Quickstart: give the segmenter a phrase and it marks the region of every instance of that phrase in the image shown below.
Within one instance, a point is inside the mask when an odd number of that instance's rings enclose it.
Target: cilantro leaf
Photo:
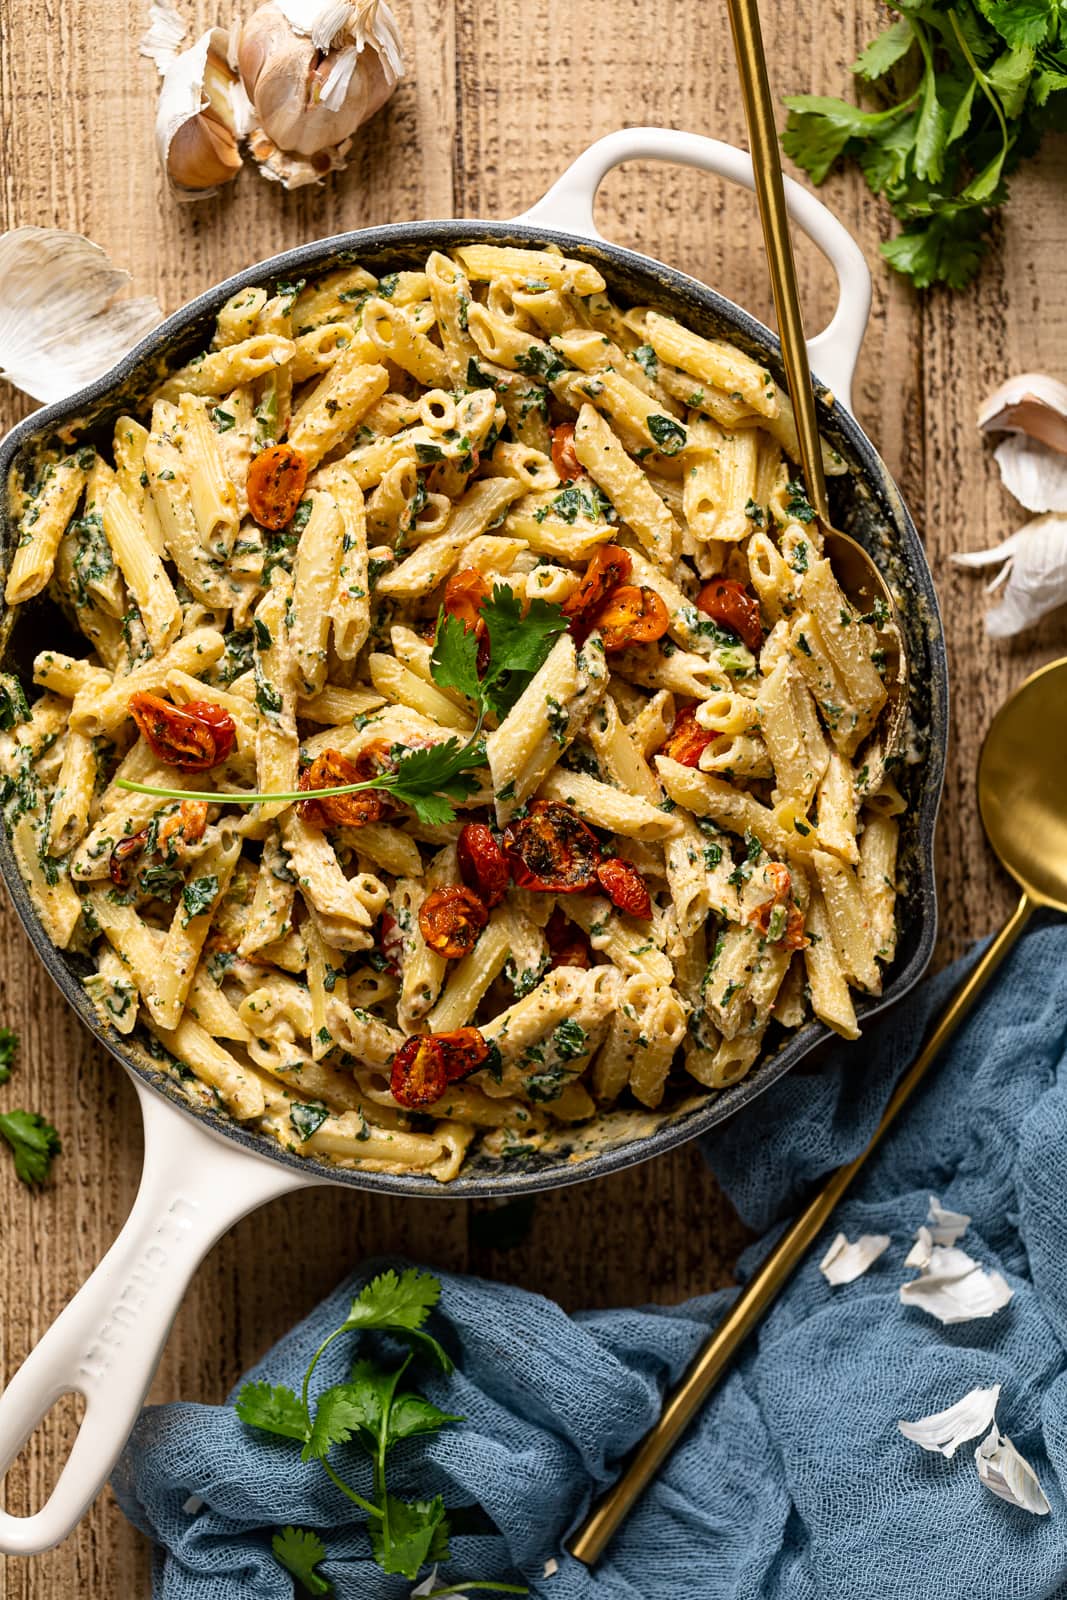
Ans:
[[[13,1062],[19,1043],[19,1035],[14,1030],[4,1027],[0,1029],[0,1084],[6,1083],[10,1079]]]
[[[275,1557],[298,1581],[313,1596],[329,1595],[335,1592],[331,1583],[313,1570],[326,1556],[325,1547],[318,1535],[310,1531],[287,1526],[272,1537],[272,1550]]]
[[[501,718],[510,711],[546,659],[557,637],[566,630],[568,623],[559,605],[539,599],[530,601],[525,612],[517,595],[505,585],[497,584],[481,609],[489,637],[489,662],[480,687],[485,703]]]
[[[451,688],[473,699],[478,699],[481,687],[477,669],[478,639],[473,630],[469,630],[460,619],[442,609],[439,613],[435,642],[430,664],[431,674],[438,685],[444,688]]]
[[[871,83],[880,78],[907,55],[917,41],[908,19],[904,16],[876,37],[865,49],[852,67],[852,71]]]
[[[451,1359],[436,1340],[421,1330],[430,1311],[437,1303],[441,1292],[439,1280],[412,1267],[400,1275],[390,1268],[367,1284],[353,1302],[344,1325],[346,1329],[378,1329],[402,1335],[418,1342],[435,1358],[446,1374],[454,1369]]]
[[[326,1456],[332,1444],[347,1442],[356,1434],[373,1456],[383,1441],[386,1450],[402,1439],[436,1432],[448,1423],[462,1420],[460,1416],[445,1413],[422,1396],[409,1392],[393,1395],[399,1372],[386,1373],[371,1361],[361,1360],[354,1364],[350,1381],[336,1385],[325,1391],[319,1399],[312,1428],[302,1454],[303,1460],[320,1459]]]
[[[239,1418],[246,1424],[274,1434],[303,1442],[308,1435],[303,1408],[299,1397],[286,1386],[272,1386],[264,1381],[244,1384],[235,1402],[235,1409]]]
[[[62,1149],[58,1131],[39,1114],[17,1109],[0,1115],[0,1133],[13,1149],[16,1174],[20,1180],[30,1186],[43,1184],[49,1176],[52,1160]]]
[[[429,1501],[406,1502],[391,1495],[386,1495],[386,1518],[371,1524],[369,1530],[374,1558],[384,1572],[414,1579],[424,1564],[448,1560],[448,1526],[445,1505],[439,1494]]]
[[[411,807],[420,821],[428,825],[446,823],[454,819],[455,813],[451,801],[465,799],[479,787],[469,770],[485,766],[485,744],[477,740],[461,745],[455,737],[441,743],[424,749],[417,749],[404,756],[392,772],[383,774],[376,785]]]
[[[1058,7],[1047,0],[978,0],[978,7],[981,13],[1006,42],[1014,48],[1035,47],[1046,41]]]

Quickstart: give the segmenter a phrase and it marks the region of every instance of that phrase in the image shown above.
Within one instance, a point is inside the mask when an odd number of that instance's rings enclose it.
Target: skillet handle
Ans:
[[[315,1180],[264,1158],[242,1152],[182,1114],[151,1089],[136,1081],[145,1127],[144,1169],[134,1206],[117,1239],[82,1288],[72,1298],[0,1395],[0,1479],[55,1401],[72,1390],[85,1397],[85,1413],[67,1461],[46,1505],[33,1515],[20,1518],[0,1510],[0,1553],[25,1555],[41,1553],[68,1536],[102,1488],[136,1420],[188,1281],[214,1242],[237,1220],[266,1201]]]
[[[597,240],[602,237],[595,225],[593,209],[598,188],[609,171],[629,160],[658,160],[696,167],[752,189],[754,181],[750,154],[723,142],[695,134],[654,127],[626,128],[605,136],[585,150],[532,208],[513,220],[529,224],[539,223]],[[835,312],[827,328],[807,342],[812,369],[843,407],[850,410],[852,382],[870,311],[872,278],[861,250],[842,223],[817,198],[788,176],[784,179],[788,213],[829,261],[838,280],[839,296]]]

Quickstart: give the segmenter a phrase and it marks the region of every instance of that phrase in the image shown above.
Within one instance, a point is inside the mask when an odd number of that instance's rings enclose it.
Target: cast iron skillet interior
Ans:
[[[14,548],[8,488],[29,470],[41,443],[58,436],[66,447],[85,440],[108,446],[115,417],[137,411],[160,376],[208,347],[219,307],[239,288],[308,276],[358,262],[378,274],[421,266],[429,253],[475,242],[539,246],[555,241],[568,254],[597,264],[614,296],[625,304],[653,304],[707,336],[729,340],[763,362],[785,384],[777,338],[747,313],[692,278],[618,246],[519,224],[432,221],[372,228],[301,246],[247,269],[191,302],[155,330],[109,374],[75,396],[28,417],[0,445],[0,536],[5,574]],[[34,910],[14,860],[6,827],[0,831],[0,871],[28,935],[45,966],[83,1022],[127,1068],[189,1115],[195,1115],[239,1146],[343,1184],[410,1195],[489,1197],[555,1187],[628,1167],[701,1134],[762,1093],[831,1035],[818,1021],[788,1035],[738,1085],[719,1092],[702,1091],[689,1080],[674,1082],[660,1111],[616,1111],[599,1119],[593,1153],[588,1152],[589,1125],[563,1132],[547,1150],[498,1161],[475,1151],[454,1183],[442,1185],[430,1177],[352,1171],[285,1152],[269,1137],[243,1128],[222,1111],[191,1105],[176,1080],[137,1043],[103,1024],[81,988],[90,963],[53,947]],[[936,595],[917,531],[880,457],[852,417],[828,401],[820,395],[820,428],[847,460],[849,474],[829,479],[833,522],[865,544],[897,587],[911,665],[912,757],[896,775],[910,806],[902,820],[899,948],[880,998],[856,996],[861,1023],[908,992],[928,965],[937,931],[932,839],[943,778],[948,723],[947,663]],[[5,613],[0,624],[0,669],[17,672],[32,698],[32,658],[44,647],[84,656],[88,646],[54,602],[43,596]]]

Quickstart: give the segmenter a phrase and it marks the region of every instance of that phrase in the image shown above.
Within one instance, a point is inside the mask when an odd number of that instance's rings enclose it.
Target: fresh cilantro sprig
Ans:
[[[31,1188],[43,1184],[49,1176],[53,1158],[62,1151],[58,1131],[40,1114],[18,1109],[0,1114],[0,1133],[13,1150],[16,1175]]]
[[[394,767],[364,781],[309,791],[279,792],[199,791],[141,784],[121,777],[115,781],[122,789],[159,798],[222,804],[293,803],[304,799],[346,795],[369,789],[382,790],[413,810],[419,821],[430,827],[455,820],[455,803],[467,799],[478,787],[472,772],[486,764],[485,744],[481,736],[486,714],[501,718],[507,714],[546,659],[557,636],[568,626],[560,606],[536,598],[524,610],[512,589],[498,583],[480,610],[489,638],[489,661],[481,678],[478,672],[479,637],[454,616],[439,612],[436,640],[431,660],[431,675],[440,687],[454,689],[474,701],[478,712],[476,728],[464,744],[454,737],[434,746],[413,750],[401,756]]]
[[[444,1412],[420,1394],[400,1386],[415,1356],[425,1356],[447,1376],[454,1369],[450,1356],[424,1325],[441,1294],[439,1281],[414,1268],[397,1275],[391,1268],[368,1283],[356,1296],[344,1321],[325,1338],[309,1363],[299,1395],[287,1387],[261,1382],[244,1384],[235,1403],[236,1414],[248,1425],[301,1444],[303,1461],[318,1460],[334,1485],[368,1517],[368,1531],[375,1560],[383,1572],[414,1579],[422,1567],[448,1559],[449,1523],[442,1497],[405,1501],[388,1491],[387,1460],[390,1450],[403,1439],[434,1434],[460,1417]],[[310,1383],[322,1355],[340,1336],[374,1330],[385,1332],[411,1346],[400,1364],[386,1368],[364,1357],[355,1361],[349,1378],[322,1391],[312,1403]],[[328,1554],[320,1537],[312,1531],[288,1526],[274,1534],[271,1547],[277,1559],[313,1596],[333,1594],[332,1584],[315,1570]],[[356,1441],[371,1459],[374,1499],[370,1499],[348,1484],[329,1459],[333,1447]],[[477,1589],[526,1595],[525,1587],[496,1582],[467,1581],[444,1592]]]
[[[939,281],[960,289],[974,277],[986,249],[994,212],[1008,199],[1007,177],[1036,150],[1045,131],[1067,129],[1067,6],[1058,0],[896,0],[899,15],[865,50],[852,69],[881,99],[878,109],[866,110],[836,98],[803,94],[785,98],[790,114],[783,136],[783,148],[819,185],[839,158],[856,159],[872,192],[884,195],[904,230],[881,246],[890,265],[922,288]]]
[[[569,626],[560,606],[540,599],[530,601],[524,613],[519,597],[508,586],[497,584],[479,612],[488,633],[489,657],[483,676],[478,673],[479,641],[477,635],[454,616],[439,612],[435,644],[430,665],[433,678],[441,687],[454,689],[475,701],[483,718],[487,711],[502,719],[509,712],[546,659],[556,638]]]

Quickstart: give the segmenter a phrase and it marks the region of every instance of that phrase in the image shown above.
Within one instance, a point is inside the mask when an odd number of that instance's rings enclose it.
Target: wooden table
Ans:
[[[699,0],[505,0],[404,0],[399,10],[410,75],[369,130],[349,171],[324,188],[288,195],[247,172],[223,198],[177,206],[161,182],[152,145],[155,73],[136,53],[143,7],[98,0],[0,0],[0,226],[57,225],[87,232],[170,310],[223,276],[286,245],[374,222],[467,215],[505,218],[526,207],[590,140],[627,122],[671,125],[745,142],[724,8]],[[1001,245],[968,293],[915,295],[878,263],[877,246],[890,230],[887,213],[852,175],[835,178],[822,192],[860,241],[874,271],[874,307],[854,403],[924,532],[945,611],[954,687],[954,729],[941,831],[942,962],[996,924],[1012,892],[984,847],[974,805],[973,771],[980,736],[1001,696],[1027,672],[1067,648],[1067,611],[1008,646],[983,638],[981,585],[947,565],[951,549],[991,545],[1023,521],[973,424],[978,400],[1008,372],[1037,368],[1067,375],[1067,309],[1061,282],[1067,247],[1067,148],[1061,140],[1016,180]],[[507,1252],[479,1246],[471,1228],[478,1208],[448,1199],[416,1204],[336,1192],[297,1194],[246,1220],[217,1246],[196,1279],[175,1326],[151,1398],[219,1402],[238,1375],[365,1254],[398,1251],[428,1264],[499,1276],[556,1297],[567,1307],[675,1300],[726,1283],[745,1232],[692,1148],[627,1174],[539,1198],[527,1239]],[[30,1196],[0,1157],[0,1224],[6,1287],[0,1333],[0,1375],[10,1375],[109,1244],[131,1205],[139,1172],[141,1136],[133,1089],[118,1067],[74,1024],[5,904],[0,909],[0,1020],[22,1035],[18,1073],[3,1102],[43,1109],[62,1131],[65,1147],[52,1188]],[[753,199],[688,170],[632,167],[607,180],[598,211],[604,233],[693,272],[769,321],[769,296]],[[0,1600],[68,1600],[72,1596],[148,1596],[148,1549],[106,1494],[63,1548],[32,1561],[0,1561]],[[844,91],[848,65],[875,27],[872,4],[766,3],[762,9],[779,90]],[[71,1436],[74,1404],[62,1401],[7,1480],[7,1506],[23,1513],[43,1502]],[[813,328],[825,320],[834,298],[827,268],[806,243],[800,249],[806,310]],[[31,406],[0,383],[0,425],[7,428]],[[229,19],[198,3],[198,27]]]

